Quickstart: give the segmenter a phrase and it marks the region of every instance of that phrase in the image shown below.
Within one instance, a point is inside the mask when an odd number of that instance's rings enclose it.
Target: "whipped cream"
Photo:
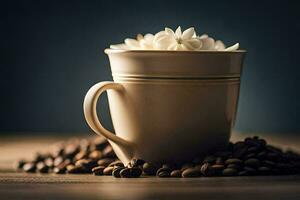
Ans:
[[[136,39],[128,38],[124,40],[124,43],[120,44],[110,45],[110,49],[135,50],[159,50],[182,51],[199,51],[203,50],[218,51],[234,51],[239,49],[239,42],[233,45],[226,48],[225,44],[220,40],[215,40],[206,34],[199,36],[196,33],[194,27],[191,27],[183,31],[182,31],[180,26],[174,31],[169,28],[165,28],[165,30],[159,32],[154,35],[149,33],[144,35],[138,34]]]

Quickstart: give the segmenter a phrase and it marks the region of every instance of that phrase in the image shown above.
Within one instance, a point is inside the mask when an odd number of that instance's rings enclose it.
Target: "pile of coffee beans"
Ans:
[[[205,157],[199,157],[187,163],[161,163],[145,162],[144,160],[135,158],[125,166],[116,156],[112,148],[105,138],[99,137],[92,140],[83,139],[81,140],[73,140],[55,145],[55,149],[46,154],[37,153],[34,159],[30,161],[20,160],[16,163],[16,170],[31,173],[82,174],[87,174],[92,173],[96,176],[113,176],[117,178],[136,178],[141,176],[174,177],[199,177],[204,176],[208,177],[219,176],[236,176],[279,175],[300,174],[300,155],[292,151],[283,152],[281,149],[268,144],[265,140],[256,136],[244,138],[246,140],[233,143],[229,143],[227,149],[212,154]]]

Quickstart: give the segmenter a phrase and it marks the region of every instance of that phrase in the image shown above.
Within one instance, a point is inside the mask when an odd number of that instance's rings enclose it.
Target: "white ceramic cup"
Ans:
[[[228,145],[231,130],[234,124],[237,109],[242,65],[245,52],[241,50],[230,52],[204,51],[200,52],[190,51],[138,51],[105,49],[109,57],[114,81],[106,81],[95,84],[87,93],[84,102],[84,113],[87,122],[94,132],[107,138],[121,161],[126,164],[133,158],[139,158],[149,161],[184,161]],[[110,111],[113,124],[116,134],[112,133],[102,126],[97,115],[96,107],[99,96],[107,90]]]

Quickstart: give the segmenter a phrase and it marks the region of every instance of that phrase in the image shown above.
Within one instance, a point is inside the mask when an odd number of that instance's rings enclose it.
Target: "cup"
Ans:
[[[86,121],[94,132],[107,138],[119,159],[126,164],[133,158],[139,158],[149,161],[181,162],[224,147],[228,144],[230,136],[235,120],[239,95],[240,79],[245,51],[239,50],[230,52],[222,51],[154,51],[117,50],[107,49],[104,51],[109,57],[113,79],[113,81],[100,82],[91,87],[84,98],[84,113]],[[98,119],[96,107],[99,96],[107,90],[109,106],[115,134],[104,128]]]

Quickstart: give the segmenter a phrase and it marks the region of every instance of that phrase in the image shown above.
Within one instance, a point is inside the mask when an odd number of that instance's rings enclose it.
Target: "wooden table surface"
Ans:
[[[12,137],[0,138],[0,199],[3,200],[7,199],[11,200],[20,199],[39,199],[43,200],[54,199],[83,199],[87,200],[92,199],[128,199],[132,200],[139,199],[143,200],[154,199],[247,199],[262,199],[266,200],[271,199],[291,199],[300,200],[300,176],[277,176],[255,177],[222,177],[180,178],[162,178],[150,177],[131,179],[118,179],[111,177],[96,177],[92,175],[48,175],[17,173],[12,172],[12,162],[16,159],[22,157],[28,158],[32,156],[32,153],[38,150],[45,151],[49,148],[49,144],[65,138],[59,136],[43,135],[44,136]],[[300,142],[299,137],[294,136],[262,135],[273,144],[279,145],[283,148],[291,148],[300,151]],[[245,134],[233,134],[232,140],[237,140],[246,136]]]

